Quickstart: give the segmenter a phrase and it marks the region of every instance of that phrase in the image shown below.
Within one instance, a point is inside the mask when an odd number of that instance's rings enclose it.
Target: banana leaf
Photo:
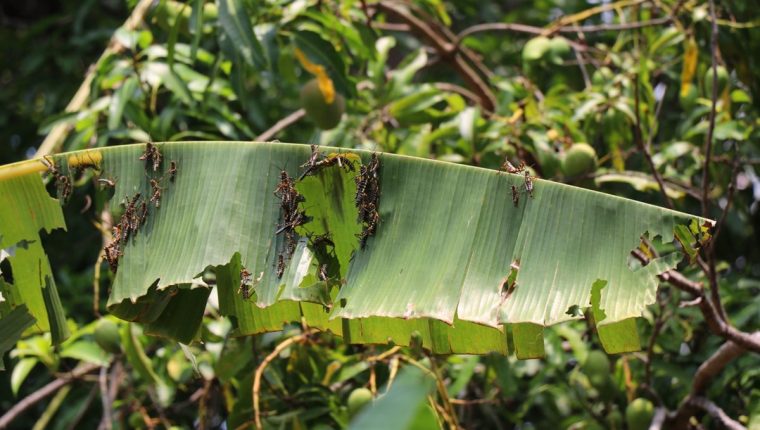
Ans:
[[[281,329],[284,323],[299,322],[333,332],[354,343],[393,343],[406,346],[413,336],[434,353],[506,353],[508,325],[520,359],[543,355],[543,327],[590,315],[607,352],[632,351],[640,347],[633,322],[655,298],[658,274],[677,266],[683,258],[679,250],[654,258],[644,267],[629,263],[630,252],[641,244],[643,237],[674,243],[674,231],[680,231],[676,248],[703,245],[713,221],[627,199],[553,182],[469,166],[389,154],[379,154],[379,215],[374,234],[360,240],[368,225],[357,214],[357,177],[370,160],[370,152],[320,147],[322,160],[341,155],[343,161],[322,169],[310,169],[308,161],[313,154],[308,146],[275,142],[176,142],[151,144],[160,156],[151,156],[145,143],[61,154],[53,158],[61,172],[88,167],[106,183],[114,183],[110,206],[116,224],[125,217],[140,218],[138,228],[123,242],[109,300],[109,310],[120,318],[151,324],[149,331],[186,341],[197,329],[207,294],[187,295],[195,289],[217,289],[220,312],[232,319],[240,336]],[[0,168],[0,184],[7,195],[20,198],[30,192],[16,181],[42,186],[39,171],[49,170],[50,161],[32,160]],[[306,217],[294,228],[283,227],[282,201],[274,194],[285,170],[301,196],[297,207]],[[36,239],[43,208],[7,208],[28,233],[13,240]],[[318,238],[327,236],[330,246],[317,247]],[[191,330],[186,315],[194,315]]]

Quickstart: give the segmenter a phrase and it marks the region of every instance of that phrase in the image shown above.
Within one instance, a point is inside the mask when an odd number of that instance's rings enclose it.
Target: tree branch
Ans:
[[[400,5],[385,1],[381,1],[371,6],[402,21],[411,27],[411,31],[419,35],[431,45],[443,59],[452,65],[480,100],[479,104],[488,112],[494,112],[496,103],[496,99],[490,88],[480,75],[467,63],[459,51],[457,44],[452,42],[449,38],[437,32],[427,23],[414,15]]]
[[[693,282],[680,273],[674,270],[670,270],[658,275],[659,279],[672,285],[681,290],[701,299],[699,302],[700,309],[711,332],[726,339],[734,342],[745,349],[760,354],[760,338],[737,329],[721,318],[720,314],[711,299],[705,294],[704,289],[701,283]],[[640,250],[636,249],[631,254],[637,259],[644,264],[648,263],[648,259]]]
[[[299,109],[280,120],[267,130],[262,133],[254,138],[254,141],[262,142],[271,140],[274,136],[289,126],[295,123],[301,119],[305,116],[305,109]]]
[[[5,414],[0,417],[0,429],[5,429],[15,419],[29,408],[45,398],[51,395],[63,387],[91,372],[101,367],[96,364],[86,364],[72,370],[70,373],[56,379],[23,399],[17,403],[9,410]]]
[[[745,348],[731,340],[722,345],[719,349],[698,368],[693,380],[691,392],[681,403],[678,410],[667,419],[674,428],[687,428],[690,419],[700,408],[708,413],[729,429],[743,429],[743,426],[729,417],[716,405],[702,396],[714,378],[731,362],[746,352]],[[760,330],[746,336],[760,345]]]

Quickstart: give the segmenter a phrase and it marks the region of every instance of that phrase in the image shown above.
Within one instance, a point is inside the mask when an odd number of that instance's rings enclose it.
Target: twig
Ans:
[[[460,427],[458,423],[456,412],[451,404],[449,395],[441,376],[434,356],[430,355],[428,357],[431,364],[431,370],[435,378],[437,386],[444,408],[448,413],[444,416],[448,415],[450,419],[449,422],[453,429],[459,429]]]
[[[709,202],[708,198],[709,190],[709,167],[711,162],[711,158],[716,111],[718,92],[717,61],[717,46],[718,28],[715,19],[715,6],[713,0],[709,0],[710,14],[712,20],[711,43],[711,51],[712,87],[711,100],[711,107],[709,115],[709,123],[703,150],[705,160],[703,169],[702,186],[702,213],[704,217],[708,217],[709,213]]]
[[[713,138],[715,126],[717,100],[718,96],[717,59],[717,48],[718,28],[716,20],[716,16],[714,0],[709,0],[710,15],[712,20],[711,45],[712,92],[711,97],[711,107],[709,117],[709,123],[703,151],[705,159],[703,170],[702,183],[702,213],[705,218],[709,216],[710,204],[708,196],[709,192],[709,171],[712,154]],[[710,281],[711,298],[717,308],[718,313],[723,320],[726,320],[725,312],[720,298],[719,287],[717,280],[714,246],[711,245],[706,248],[707,264],[707,274]]]
[[[91,372],[97,369],[100,365],[92,364],[86,364],[76,368],[69,373],[49,383],[20,401],[0,417],[0,429],[5,429],[12,421],[29,408],[45,398],[51,395],[63,387]]]
[[[690,280],[680,273],[674,270],[670,270],[658,275],[659,279],[701,299],[699,302],[700,309],[710,330],[715,334],[726,339],[734,342],[743,348],[760,354],[760,338],[741,331],[737,329],[721,318],[719,313],[711,299],[705,294],[702,284]],[[632,255],[644,264],[649,260],[639,249],[632,251]]]
[[[75,112],[86,106],[89,97],[92,84],[99,64],[112,54],[121,52],[124,48],[117,40],[115,31],[108,45],[96,62],[90,66],[84,79],[79,88],[65,109],[65,112]],[[58,151],[68,135],[72,128],[69,124],[65,124],[61,123],[53,127],[40,146],[35,154],[35,158],[44,156]],[[151,0],[140,0],[121,28],[128,30],[133,30],[138,27],[154,2]]]
[[[434,30],[428,23],[412,14],[402,6],[386,1],[381,1],[372,5],[379,10],[397,18],[411,27],[411,31],[419,35],[429,43],[443,59],[450,63],[480,100],[479,104],[488,112],[493,112],[496,104],[496,98],[488,85],[482,78],[465,60],[459,52],[458,45]],[[473,60],[471,55],[469,60]]]
[[[698,407],[706,412],[719,422],[726,428],[732,430],[746,430],[746,427],[731,418],[719,407],[711,401],[703,397],[696,397],[690,399],[689,403],[694,406]]]
[[[650,337],[646,353],[647,360],[645,364],[645,371],[644,384],[647,388],[651,387],[652,381],[652,364],[654,353],[654,347],[656,343],[656,340],[665,324],[667,318],[666,314],[669,318],[669,313],[665,305],[667,299],[663,299],[658,296],[657,304],[659,308],[659,312],[656,318],[651,337]]]
[[[285,117],[280,120],[267,130],[262,133],[254,138],[254,141],[258,141],[262,142],[271,140],[276,134],[303,118],[305,115],[305,109],[299,109]]]
[[[260,430],[263,428],[261,420],[260,407],[260,400],[259,396],[261,380],[264,371],[271,362],[278,357],[280,353],[294,343],[302,342],[315,332],[312,330],[289,338],[277,345],[271,353],[267,355],[257,368],[254,377],[252,391],[254,414],[254,421],[256,429]]]
[[[101,394],[102,416],[100,424],[98,428],[110,430],[112,427],[112,399],[109,394],[108,377],[108,368],[104,366],[100,368],[99,377],[99,385]]]
[[[644,143],[642,135],[640,112],[640,102],[638,74],[634,74],[634,112],[635,116],[634,133],[634,140],[640,151],[642,152],[655,180],[658,184],[659,188],[664,200],[669,208],[673,209],[673,203],[667,193],[663,180],[654,163],[648,147]]]
[[[642,21],[629,23],[607,24],[576,26],[575,25],[559,27],[553,31],[561,33],[590,33],[612,31],[623,31],[667,24],[673,20],[669,17],[664,17],[647,21]],[[506,31],[539,35],[545,35],[550,29],[546,28],[517,23],[485,23],[469,27],[458,34],[457,39],[459,43],[465,38],[473,34],[489,31]]]
[[[675,428],[686,428],[690,419],[696,412],[697,408],[705,410],[724,424],[727,428],[744,428],[742,427],[732,427],[736,422],[726,416],[724,412],[718,407],[702,397],[710,383],[729,363],[746,352],[745,348],[732,341],[727,341],[713,355],[701,364],[694,375],[691,392],[681,403],[677,411],[668,418],[668,423]],[[760,330],[747,336],[760,344]]]

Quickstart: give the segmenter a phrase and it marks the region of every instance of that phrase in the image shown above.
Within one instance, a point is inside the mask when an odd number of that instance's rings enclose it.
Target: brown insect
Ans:
[[[61,200],[66,201],[71,194],[73,189],[71,179],[66,175],[62,174],[53,161],[49,160],[47,156],[41,159],[42,163],[48,168],[47,173],[53,176],[56,185],[57,193]]]
[[[154,172],[158,170],[160,166],[162,159],[162,155],[159,150],[157,146],[150,142],[147,142],[145,151],[139,158],[139,160],[144,160],[146,163],[146,169],[151,167]]]
[[[177,171],[177,163],[174,159],[170,162],[170,166],[168,171],[169,175],[170,182],[174,183],[176,177]]]
[[[521,161],[518,165],[519,166],[515,166],[507,159],[505,159],[505,161],[502,165],[500,169],[501,171],[505,171],[508,173],[514,174],[518,174],[524,171],[526,166],[525,167],[525,163]]]
[[[515,207],[518,207],[520,194],[518,188],[514,185],[511,186],[512,200]]]
[[[111,271],[114,273],[118,270],[118,261],[122,253],[119,247],[118,241],[114,240],[104,247],[105,258],[109,265]]]
[[[320,158],[321,154],[319,152],[319,146],[312,144],[311,147],[311,153],[308,159],[305,163],[300,166],[304,170],[298,179],[300,180],[314,171],[317,167],[320,162]]]
[[[240,271],[240,286],[238,291],[242,296],[245,301],[250,297],[250,287],[252,283],[252,274],[243,266]]]
[[[528,171],[524,171],[524,185],[525,189],[531,198],[533,198],[533,188],[534,190],[533,182],[533,178]]]
[[[150,202],[154,203],[157,209],[160,205],[161,194],[163,189],[160,185],[158,181],[154,179],[150,180],[151,191],[151,195]]]

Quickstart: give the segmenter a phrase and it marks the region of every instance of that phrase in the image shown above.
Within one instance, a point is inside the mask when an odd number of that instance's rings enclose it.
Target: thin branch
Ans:
[[[728,364],[746,352],[745,348],[735,342],[727,341],[713,355],[701,364],[694,375],[691,392],[681,403],[678,409],[672,416],[668,417],[668,422],[675,428],[687,428],[690,418],[700,409],[704,410],[717,419],[729,429],[739,429],[744,427],[736,427],[736,422],[730,418],[716,405],[701,397],[709,385],[717,375],[721,373]],[[760,344],[760,330],[746,336]]]
[[[260,405],[260,386],[263,373],[266,368],[272,361],[278,357],[280,353],[294,343],[298,343],[304,341],[309,336],[315,332],[312,330],[289,338],[277,345],[271,353],[267,355],[257,368],[254,377],[252,391],[254,414],[254,421],[256,429],[260,430],[263,428],[261,420]]]
[[[295,123],[301,119],[305,116],[305,109],[299,109],[285,117],[280,120],[267,130],[262,133],[254,138],[254,141],[264,142],[272,139],[276,135],[283,130],[289,126]]]
[[[711,157],[715,124],[716,110],[718,94],[717,59],[717,46],[718,28],[715,19],[715,6],[713,0],[709,0],[710,14],[712,20],[711,43],[710,42],[711,52],[712,85],[711,102],[711,107],[709,115],[709,124],[704,145],[703,151],[705,159],[703,170],[702,185],[703,189],[702,196],[702,215],[707,218],[709,214],[709,202],[708,198],[709,190],[709,168],[711,161]]]
[[[656,19],[629,23],[606,24],[577,26],[563,26],[553,30],[549,28],[540,27],[517,23],[486,23],[471,26],[459,33],[456,40],[460,42],[467,37],[477,33],[491,31],[505,31],[538,35],[546,35],[551,32],[568,33],[589,33],[613,31],[624,31],[668,24],[673,20],[669,17],[664,17]]]
[[[99,377],[99,386],[101,394],[102,416],[99,428],[110,430],[113,422],[112,399],[109,395],[108,374],[108,368],[104,366],[100,368]]]
[[[84,79],[79,88],[66,107],[64,112],[76,112],[86,106],[89,97],[92,84],[99,64],[112,54],[121,52],[125,47],[118,42],[116,36],[117,30],[112,37],[108,45],[96,62],[90,66]],[[36,153],[35,158],[41,157],[53,153],[58,152],[72,128],[69,124],[62,123],[53,127],[41,144]],[[153,5],[153,0],[140,0],[121,28],[128,30],[133,30],[137,28],[143,20],[144,17]]]
[[[634,139],[637,146],[644,156],[647,163],[659,187],[659,189],[667,206],[672,209],[674,207],[672,201],[668,195],[662,178],[654,163],[648,147],[643,142],[640,113],[640,104],[639,85],[638,74],[634,74],[634,101],[635,105],[634,110],[635,115],[634,134]]]
[[[743,348],[756,353],[760,354],[760,339],[745,332],[740,331],[721,318],[719,312],[710,298],[704,294],[704,289],[701,283],[693,282],[680,273],[674,270],[670,270],[658,275],[660,280],[667,282],[681,290],[701,299],[699,305],[701,311],[709,328],[714,334],[736,343]],[[636,258],[643,263],[647,263],[648,259],[640,250],[636,249],[631,254]]]
[[[731,418],[719,407],[711,401],[703,397],[696,397],[690,399],[689,403],[694,406],[699,408],[705,411],[720,423],[724,427],[730,430],[746,430],[746,427],[737,421]]]
[[[429,43],[444,60],[450,63],[480,100],[479,104],[488,112],[493,112],[496,104],[496,98],[488,85],[483,79],[460,54],[457,44],[433,29],[428,23],[414,15],[401,5],[386,1],[381,1],[372,5],[376,9],[394,17],[410,26],[412,32],[417,34]],[[470,61],[474,60],[469,56]]]
[[[28,409],[40,401],[51,395],[63,387],[101,367],[95,364],[86,364],[76,368],[69,373],[49,383],[23,399],[17,403],[3,415],[0,418],[0,429],[6,429],[11,422]]]

